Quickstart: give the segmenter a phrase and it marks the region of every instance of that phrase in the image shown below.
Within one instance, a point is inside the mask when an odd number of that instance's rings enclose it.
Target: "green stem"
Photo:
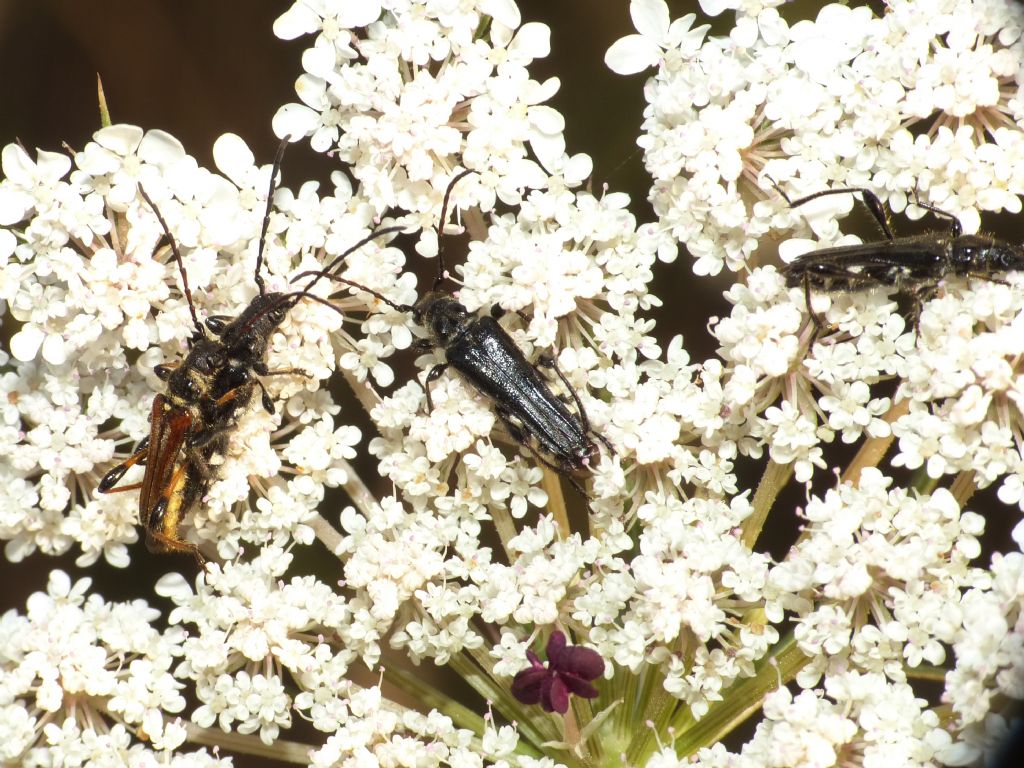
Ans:
[[[343,488],[356,508],[365,516],[369,518],[379,506],[379,502],[355,469],[345,460],[340,458],[335,460],[338,467],[344,470],[347,478]]]
[[[548,468],[543,469],[542,486],[548,497],[546,509],[553,517],[558,527],[561,539],[566,540],[572,533],[560,480],[556,474]]]
[[[664,678],[659,667],[649,667],[645,671],[640,701],[645,702],[644,710],[638,714],[631,726],[630,740],[626,754],[626,765],[643,765],[658,746],[656,735],[667,733],[679,706],[679,701],[664,689]],[[647,727],[649,722],[654,727]],[[636,726],[643,725],[642,729]]]
[[[738,681],[723,693],[722,701],[712,704],[706,716],[693,723],[684,731],[680,726],[675,729],[680,735],[675,744],[677,753],[682,757],[690,756],[703,747],[709,747],[718,742],[761,707],[764,697],[788,682],[811,660],[799,650],[793,635],[789,634],[776,647],[771,655],[760,662],[755,676]],[[690,717],[688,709],[683,709],[678,725],[683,726]]]
[[[453,654],[449,661],[449,666],[486,701],[490,703],[503,717],[510,721],[517,721],[521,737],[517,752],[539,758],[542,754],[534,748],[548,741],[557,741],[560,737],[559,732],[548,723],[548,728],[544,729],[538,728],[537,718],[530,717],[506,689],[497,685],[495,680],[476,663],[464,654]]]
[[[959,472],[950,487],[950,491],[958,503],[962,508],[969,500],[978,488],[975,482],[975,474],[973,470]]]
[[[346,369],[342,369],[343,376],[367,414],[381,402],[382,398],[367,380],[360,382],[352,372]]]
[[[932,493],[938,485],[940,479],[929,477],[925,466],[922,466],[913,472],[909,485],[920,494],[928,495]]]
[[[761,478],[752,501],[753,512],[742,524],[742,535],[741,539],[746,546],[752,549],[758,538],[772,506],[779,493],[789,480],[793,472],[793,467],[792,463],[781,465],[770,459]]]
[[[111,127],[112,123],[106,99],[102,81],[99,74],[97,72],[97,89],[99,112],[101,128]]]
[[[425,677],[394,666],[389,666],[384,669],[385,679],[408,693],[427,708],[431,708],[451,718],[458,727],[467,729],[482,737],[486,728],[486,720],[478,714],[427,683]]]
[[[320,514],[316,514],[307,522],[313,530],[316,537],[331,552],[336,554],[343,540],[343,535],[324,518]]]
[[[841,482],[848,482],[855,487],[859,484],[860,475],[864,468],[878,466],[896,437],[891,433],[886,437],[870,438],[864,441],[859,451],[844,472],[841,478]],[[909,412],[910,402],[908,398],[893,404],[883,418],[887,422],[891,424],[899,418]]]
[[[193,744],[228,750],[237,753],[262,757],[276,761],[301,765],[308,765],[310,752],[317,747],[313,745],[279,739],[268,745],[262,742],[258,736],[240,734],[233,732],[225,732],[218,728],[202,728],[190,723],[186,723],[187,741]]]
[[[911,667],[904,664],[904,673],[909,678],[943,683],[949,670],[943,668],[930,665],[920,665],[916,667]]]
[[[507,507],[500,505],[492,509],[492,519],[500,539],[503,551],[506,557],[510,563],[514,562],[515,558],[509,548],[509,543],[518,533],[516,529],[515,524]]]

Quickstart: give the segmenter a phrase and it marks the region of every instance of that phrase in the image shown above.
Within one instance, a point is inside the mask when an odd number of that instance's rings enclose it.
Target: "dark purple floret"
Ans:
[[[567,646],[565,633],[554,631],[549,638],[546,650],[548,662],[546,666],[532,650],[526,651],[530,666],[515,675],[511,689],[514,696],[523,704],[540,704],[545,711],[563,714],[568,710],[570,693],[590,699],[597,697],[598,691],[589,681],[599,678],[604,673],[604,661],[596,651],[580,646]]]

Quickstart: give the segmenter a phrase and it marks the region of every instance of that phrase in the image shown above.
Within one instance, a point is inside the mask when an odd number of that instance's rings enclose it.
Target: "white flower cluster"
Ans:
[[[964,594],[959,607],[964,620],[952,642],[957,664],[947,677],[946,698],[965,723],[976,724],[988,718],[995,697],[1001,695],[1017,700],[1024,699],[1024,644],[1020,641],[1024,626],[1024,556],[1018,551],[1004,556],[994,556],[990,573],[985,574],[986,580]]]
[[[1006,0],[940,0],[925,5],[914,0],[889,0],[885,14],[877,18],[868,5],[824,4],[815,19],[789,24],[776,8],[782,1],[714,3],[716,13],[726,5],[738,8],[735,26],[728,37],[706,36],[708,26],[693,27],[694,13],[671,22],[665,0],[632,0],[631,11],[638,33],[621,39],[608,52],[606,63],[618,73],[629,74],[657,67],[644,90],[649,104],[639,142],[654,183],[650,196],[662,231],[684,244],[695,260],[694,272],[703,275],[752,266],[755,251],[773,229],[790,223],[784,200],[770,189],[773,182],[791,190],[793,198],[830,187],[872,187],[897,210],[903,210],[910,193],[961,218],[967,231],[977,231],[980,211],[1020,211],[1024,185],[1024,108],[1020,95],[1024,21],[1020,5]]]
[[[470,748],[472,733],[454,727],[450,719],[435,712],[425,716],[397,707],[382,696],[379,686],[363,689],[348,678],[349,666],[360,658],[372,668],[380,661],[379,613],[387,608],[360,598],[347,600],[312,576],[282,580],[293,557],[279,549],[267,546],[252,562],[212,566],[200,580],[194,593],[181,576],[173,573],[161,580],[157,589],[179,606],[171,613],[171,621],[196,628],[181,644],[183,660],[176,671],[181,678],[192,680],[201,705],[192,713],[192,720],[205,728],[217,723],[224,732],[257,733],[266,744],[273,744],[282,728],[291,727],[293,709],[330,738],[309,757],[311,766],[335,766],[348,754],[370,752],[383,764],[399,762],[427,765],[457,765],[478,759],[476,751]],[[298,687],[298,693],[290,693],[286,688]]]
[[[172,675],[172,667],[181,653],[180,632],[159,633],[151,624],[160,614],[139,600],[128,603],[108,603],[96,594],[86,597],[92,580],[86,578],[73,584],[64,572],[52,571],[47,592],[30,596],[24,616],[10,609],[0,619],[0,760],[11,765],[143,766],[160,764],[183,768],[226,768],[232,763],[209,755],[206,751],[174,754],[186,740],[187,730],[176,716],[185,708],[182,682]],[[143,732],[152,747],[145,747],[131,736]]]
[[[788,765],[829,766],[841,761],[841,754],[853,753],[866,765],[893,763],[905,766],[933,766],[950,741],[950,736],[941,726],[938,716],[927,708],[927,701],[916,696],[909,685],[888,681],[883,675],[850,671],[827,678],[825,682],[825,699],[806,689],[794,697],[784,686],[766,697],[764,708],[765,717],[751,741],[744,746],[742,756],[749,765]]]
[[[128,494],[95,495],[102,473],[128,455],[129,444],[146,436],[152,393],[163,386],[153,373],[153,364],[171,362],[195,331],[177,267],[166,246],[154,254],[164,233],[153,212],[138,195],[140,186],[154,200],[178,244],[199,316],[238,314],[257,291],[252,276],[270,169],[255,167],[252,154],[237,136],[223,136],[213,149],[222,177],[201,168],[169,134],[126,126],[104,128],[74,158],[42,151],[35,162],[16,144],[3,149],[0,208],[3,293],[10,315],[24,324],[13,336],[1,381],[4,392],[0,474],[11,493],[0,517],[0,536],[8,541],[6,556],[18,561],[36,549],[58,555],[77,543],[83,551],[78,564],[87,566],[101,556],[119,567],[127,564],[126,544],[136,540],[137,500]],[[320,304],[302,302],[271,341],[269,368],[302,367],[311,377],[274,377],[274,396],[287,404],[280,418],[254,412],[243,418],[196,527],[201,538],[218,542],[222,557],[234,556],[242,540],[260,544],[289,535],[315,512],[325,486],[341,483],[355,433],[312,426],[338,411],[327,394],[307,391],[334,369],[338,351],[352,348],[349,338],[337,332],[341,316]],[[339,173],[333,196],[320,198],[309,184],[296,196],[279,189],[266,252],[269,290],[289,291],[287,274],[316,266],[367,236],[370,210],[356,201]],[[251,491],[251,476],[268,478],[258,489],[272,504],[239,514]],[[287,481],[279,477],[283,457],[273,450],[276,440],[300,477]],[[310,434],[321,434],[315,450],[310,448]],[[273,235],[287,233],[283,247]]]
[[[924,663],[939,666],[945,661],[946,650],[961,630],[962,614],[954,608],[963,592],[985,582],[985,572],[968,565],[981,552],[977,537],[985,530],[982,516],[960,510],[955,498],[943,488],[928,497],[913,498],[903,489],[888,490],[891,480],[872,467],[863,471],[858,487],[844,485],[808,502],[804,513],[808,523],[802,538],[768,576],[767,616],[777,621],[787,609],[796,617],[795,639],[811,662],[801,673],[800,681],[811,687],[822,672],[854,666],[905,682],[904,664],[912,668]]]
[[[760,730],[738,754],[717,746],[694,757],[707,765],[831,764],[839,754],[902,755],[908,764],[973,756],[971,734],[1008,697],[1021,697],[1021,559],[1016,551],[979,563],[985,518],[964,509],[972,490],[990,487],[1009,512],[1024,499],[1019,328],[1024,288],[1019,277],[945,285],[911,328],[884,290],[810,297],[826,329],[810,320],[804,290],[750,259],[759,240],[797,220],[780,199],[765,202],[766,176],[800,194],[835,185],[872,185],[899,208],[909,188],[956,214],[1020,206],[1016,81],[1024,53],[1009,3],[938,0],[926,23],[902,0],[881,20],[865,8],[825,7],[814,22],[785,23],[771,0],[701,3],[708,14],[739,6],[731,36],[711,39],[689,16],[671,23],[663,0],[634,0],[637,34],[614,45],[608,61],[621,72],[656,65],[644,138],[658,223],[638,226],[623,194],[582,192],[590,158],[566,154],[561,115],[543,104],[559,84],[532,81],[527,65],[547,52],[547,28],[521,22],[513,0],[300,1],[277,21],[279,36],[313,35],[294,103],[277,113],[276,132],[340,153],[360,186],[335,173],[333,189],[276,190],[264,257],[268,291],[294,291],[290,279],[343,255],[387,215],[421,232],[420,251],[436,256],[441,198],[461,168],[474,172],[451,191],[451,210],[474,236],[454,294],[472,311],[505,310],[501,323],[529,360],[552,352],[595,429],[613,445],[577,479],[586,485],[587,518],[570,516],[536,457],[504,447],[503,414],[451,371],[426,385],[426,375],[394,387],[388,359],[420,333],[403,310],[420,296],[402,252],[376,240],[347,255],[337,274],[380,295],[322,280],[294,307],[270,341],[269,369],[300,367],[311,375],[268,377],[276,414],[252,406],[231,430],[229,449],[203,499],[188,510],[181,531],[220,557],[192,585],[173,575],[158,587],[175,605],[166,634],[136,630],[164,654],[158,664],[133,644],[112,664],[103,648],[123,647],[92,626],[99,682],[131,689],[103,701],[106,714],[172,750],[185,736],[163,717],[184,708],[177,686],[186,680],[199,702],[190,725],[278,746],[298,715],[326,735],[308,757],[313,765],[554,766],[544,748],[596,734],[607,712],[655,696],[669,732],[731,706],[729,694],[754,678],[766,704]],[[219,175],[201,168],[168,134],[112,125],[72,156],[5,147],[0,195],[0,301],[19,327],[0,363],[0,483],[11,490],[0,520],[9,559],[81,546],[81,561],[125,564],[139,509],[135,493],[96,495],[98,481],[147,433],[152,396],[163,388],[152,367],[182,354],[195,329],[183,285],[186,274],[199,318],[238,314],[257,294],[254,272],[270,174],[237,137],[223,136],[213,148]],[[709,327],[720,347],[707,361],[692,360],[680,336],[660,346],[644,313],[660,301],[648,291],[656,259],[672,260],[679,240],[696,256],[698,274],[751,267],[725,295],[732,311]],[[31,634],[4,616],[0,661],[13,760],[37,737],[35,721],[89,687],[70,672],[23,673],[64,653],[48,608]],[[509,692],[536,639],[555,630],[597,651],[606,663],[592,722],[562,729]],[[353,666],[388,667],[393,653],[459,669],[513,726],[497,726],[462,707],[417,714],[350,680]],[[350,466],[362,438],[319,382],[339,373],[356,390],[380,433],[368,443],[394,495],[377,499]],[[790,476],[808,486],[803,510],[778,502],[772,513],[806,522],[789,552],[774,559],[754,547],[770,507]],[[945,700],[958,719],[941,729],[935,707],[912,689],[916,673],[949,663]],[[315,538],[336,557],[340,582],[288,573]],[[862,450],[837,488],[819,489],[839,439]],[[91,739],[87,722],[49,719],[48,745]],[[140,189],[153,198],[181,249],[180,270]],[[915,156],[904,145],[911,119],[937,121]],[[808,221],[826,243],[842,242],[833,209]],[[754,494],[738,468],[768,456],[766,474]],[[351,507],[327,509],[327,488],[346,490]],[[676,765],[674,749],[663,748],[650,765]],[[419,361],[424,371],[445,360],[438,350]],[[893,443],[892,470],[875,468]],[[627,715],[648,718],[647,700]]]
[[[756,455],[763,440],[775,462],[794,463],[797,480],[809,480],[815,466],[823,467],[823,447],[839,433],[846,444],[862,438],[898,437],[895,467],[924,468],[932,479],[968,472],[979,489],[998,483],[1001,502],[1018,505],[1024,497],[1024,460],[1016,436],[1024,426],[1019,409],[1024,379],[1014,368],[1022,350],[1018,325],[1024,306],[1024,284],[1015,273],[995,280],[948,284],[942,295],[924,305],[917,327],[910,327],[884,291],[820,296],[828,302],[823,316],[830,327],[823,335],[806,318],[804,289],[787,287],[774,267],[755,268],[746,285],[735,285],[725,296],[735,304],[731,314],[713,327],[723,360],[730,361],[721,374],[732,396],[730,418],[747,437],[760,436],[762,441],[737,440],[739,450]],[[895,394],[876,386],[892,380],[900,382]]]
[[[549,30],[544,24],[522,22],[514,0],[453,3],[434,0],[400,0],[387,3],[374,1],[355,4],[298,1],[275,23],[275,33],[284,40],[315,33],[314,45],[303,53],[303,70],[295,88],[302,103],[284,105],[275,117],[274,128],[279,135],[310,136],[313,148],[322,152],[335,148],[341,159],[351,165],[364,193],[381,212],[397,206],[413,214],[412,223],[428,232],[437,224],[436,211],[453,170],[459,167],[475,170],[474,197],[481,210],[491,211],[497,198],[508,205],[521,202],[524,188],[541,189],[564,184],[577,185],[590,174],[591,162],[587,155],[566,156],[563,134],[564,118],[545,103],[560,87],[557,77],[540,84],[531,78],[526,66],[550,52]]]

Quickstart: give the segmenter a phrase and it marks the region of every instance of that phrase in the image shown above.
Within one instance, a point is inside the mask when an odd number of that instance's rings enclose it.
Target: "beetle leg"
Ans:
[[[256,383],[261,391],[261,402],[262,406],[267,413],[273,415],[275,411],[274,403],[262,382],[257,379]]]
[[[589,503],[591,498],[582,485],[573,475],[571,469],[563,465],[555,463],[539,452],[536,448],[526,437],[519,426],[514,423],[510,413],[507,409],[496,406],[495,411],[503,425],[515,442],[523,447],[539,462],[561,476],[565,477],[578,493]]]
[[[810,273],[804,273],[802,282],[804,291],[805,304],[809,315],[815,328],[809,344],[813,345],[817,338],[825,335],[831,330],[831,326],[824,317],[813,308],[812,301],[811,284]]]
[[[576,406],[578,415],[586,433],[592,435],[602,442],[608,450],[610,454],[615,455],[615,451],[610,442],[605,436],[593,428],[582,402],[576,390],[571,384],[558,365],[553,355],[543,354],[538,357],[537,365],[553,369],[567,390]]]
[[[968,272],[966,276],[970,279],[976,279],[984,282],[1000,284],[1001,285],[1010,285],[1010,283],[1006,280],[994,277],[988,274],[977,272]]]
[[[180,553],[193,555],[201,569],[205,567],[205,560],[196,545],[181,538],[178,531],[181,520],[182,495],[186,493],[187,475],[187,464],[183,463],[176,468],[161,496],[151,511],[146,525],[146,542],[148,550],[158,553]]]
[[[258,375],[263,376],[295,375],[310,379],[314,377],[302,368],[268,369],[265,363],[260,362],[253,365],[253,369]],[[256,383],[259,387],[261,391],[261,404],[265,411],[271,415],[275,413],[275,410],[272,399],[261,381],[257,380]],[[230,395],[233,390],[224,396]]]
[[[937,291],[937,284],[933,282],[927,282],[909,288],[907,292],[909,294],[912,304],[911,316],[912,320],[915,345],[919,336],[919,332],[920,318],[924,303],[934,298]]]
[[[300,376],[306,378],[313,378],[312,375],[303,369],[299,368],[269,369],[265,363],[259,362],[252,366],[254,371],[259,375],[264,376],[293,375]]]
[[[144,465],[149,451],[148,438],[139,443],[134,454],[107,472],[100,481],[98,485],[99,492],[103,493],[122,492],[136,489],[141,487],[141,483],[119,488],[114,488],[129,468],[137,464]]]
[[[505,316],[509,312],[498,304],[493,304],[490,310],[490,315],[493,319],[498,320]],[[513,311],[524,323],[528,323],[529,319],[523,311],[518,309]]]
[[[921,202],[919,198],[917,189],[915,187],[914,192],[914,204],[918,207],[930,212],[938,217],[950,220],[951,235],[954,239],[960,237],[962,233],[962,225],[958,218],[953,214],[930,204]]]
[[[792,201],[784,194],[779,186],[773,181],[775,188],[787,201],[791,208],[796,208],[812,200],[827,196],[839,194],[853,194],[860,193],[862,202],[883,232],[886,238],[891,241],[895,239],[886,208],[874,192],[866,188],[839,188],[822,190]]]
[[[448,367],[449,363],[440,363],[431,368],[426,378],[424,386],[425,390],[428,409],[428,413],[433,410],[433,406],[430,391],[430,384],[440,378]]]

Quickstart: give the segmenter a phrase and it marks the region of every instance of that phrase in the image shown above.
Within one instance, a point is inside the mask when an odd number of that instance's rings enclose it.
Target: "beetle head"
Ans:
[[[263,359],[271,335],[281,323],[296,300],[290,294],[274,293],[267,293],[256,297],[236,319],[225,326],[220,331],[221,341],[231,358],[258,361]]]
[[[434,344],[439,347],[446,347],[462,333],[470,321],[470,316],[465,306],[448,294],[440,292],[431,292],[424,295],[413,308],[413,314],[416,321],[427,329]]]
[[[953,242],[950,256],[952,272],[960,275],[971,274],[976,275],[1002,271],[1024,269],[1024,250],[1009,243],[981,235],[965,235],[958,238]]]

